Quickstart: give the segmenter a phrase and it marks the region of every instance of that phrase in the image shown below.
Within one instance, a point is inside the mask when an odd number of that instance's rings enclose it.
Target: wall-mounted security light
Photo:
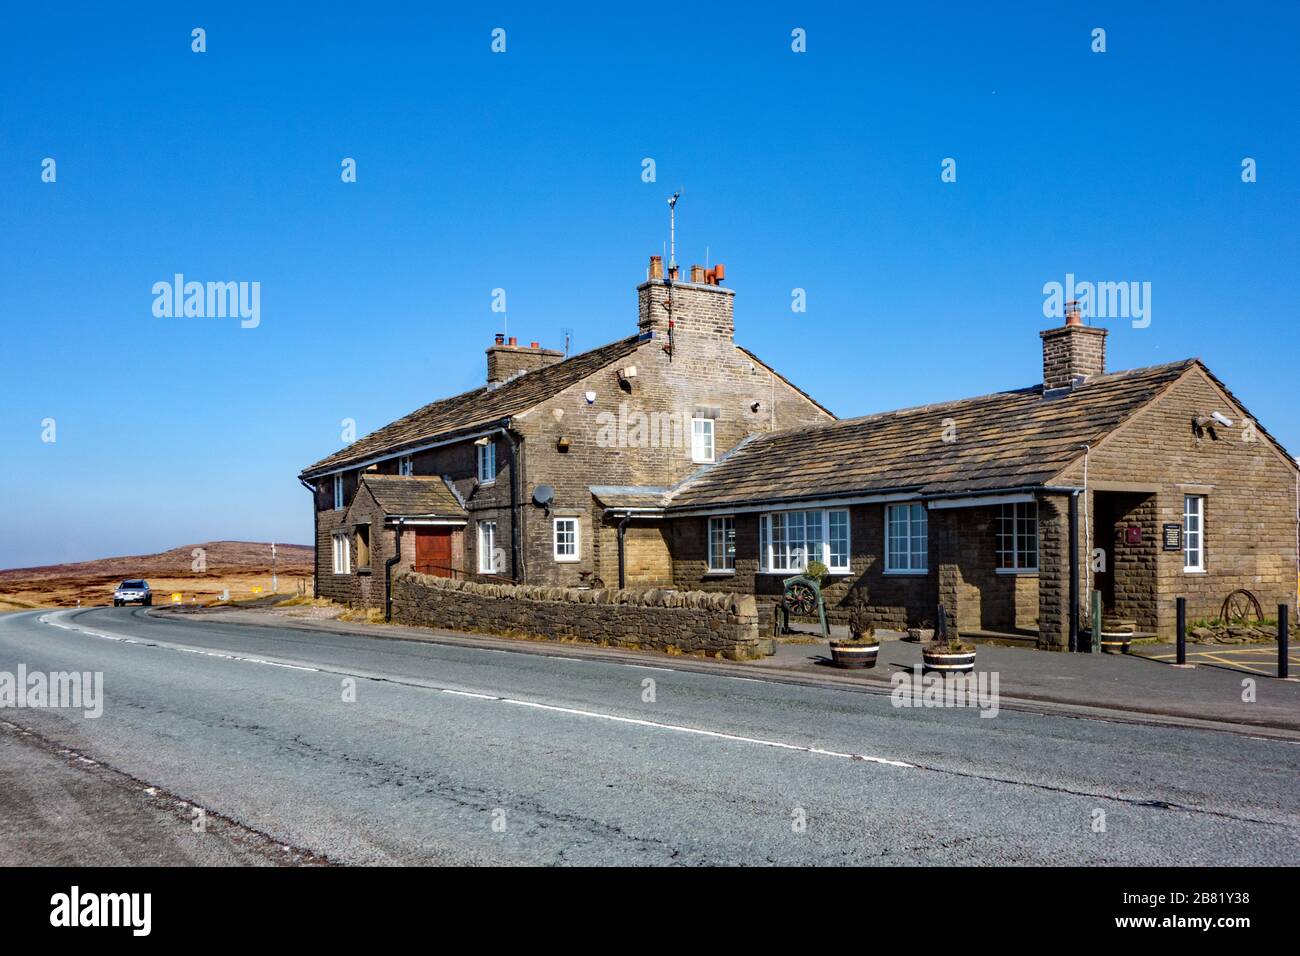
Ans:
[[[1230,428],[1234,426],[1234,422],[1220,412],[1216,411],[1208,415],[1197,416],[1193,421],[1196,428],[1200,429],[1215,424]]]

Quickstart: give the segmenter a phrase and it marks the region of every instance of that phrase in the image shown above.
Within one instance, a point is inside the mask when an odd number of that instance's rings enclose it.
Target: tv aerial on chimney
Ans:
[[[675,258],[675,207],[682,194],[682,190],[680,187],[667,201],[670,208],[670,244],[669,273],[670,277],[675,278],[677,268],[677,264]]]

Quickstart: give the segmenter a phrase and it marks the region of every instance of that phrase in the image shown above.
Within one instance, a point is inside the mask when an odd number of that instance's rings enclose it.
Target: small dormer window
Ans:
[[[401,476],[411,476],[414,474],[413,467],[413,461],[412,456],[406,455],[399,458],[398,474]]]
[[[344,509],[344,488],[343,475],[337,472],[333,477],[333,509],[337,511]]]

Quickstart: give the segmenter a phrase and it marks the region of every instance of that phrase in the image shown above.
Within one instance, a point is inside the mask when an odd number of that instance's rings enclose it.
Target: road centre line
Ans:
[[[333,673],[357,676],[432,690],[450,695],[623,724],[810,754],[907,769],[916,769],[916,765],[879,756],[835,751],[810,746],[707,729],[630,717],[603,712],[567,707],[479,692],[443,687],[425,683],[323,668],[318,668],[259,658],[209,651],[156,641],[143,641],[109,634],[49,619],[50,615],[42,615],[38,621],[61,629],[113,641],[174,650],[239,662],[264,664],[317,673]]]

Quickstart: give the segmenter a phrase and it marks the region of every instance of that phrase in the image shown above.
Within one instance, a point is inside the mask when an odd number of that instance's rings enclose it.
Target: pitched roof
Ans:
[[[1069,391],[1043,393],[1042,385],[963,400],[918,407],[756,436],[711,469],[688,481],[670,495],[669,510],[888,491],[933,494],[1037,486],[1047,482],[1080,455],[1083,442],[1094,443],[1199,361],[1191,359],[1098,376]]]
[[[388,515],[415,516],[467,517],[466,510],[443,478],[434,476],[404,476],[363,474],[362,481]]]
[[[527,372],[496,386],[487,386],[429,404],[359,439],[352,444],[304,469],[300,477],[312,477],[380,455],[394,453],[441,436],[475,429],[531,408],[603,367],[630,354],[645,340],[640,334],[590,350],[549,366]]]

